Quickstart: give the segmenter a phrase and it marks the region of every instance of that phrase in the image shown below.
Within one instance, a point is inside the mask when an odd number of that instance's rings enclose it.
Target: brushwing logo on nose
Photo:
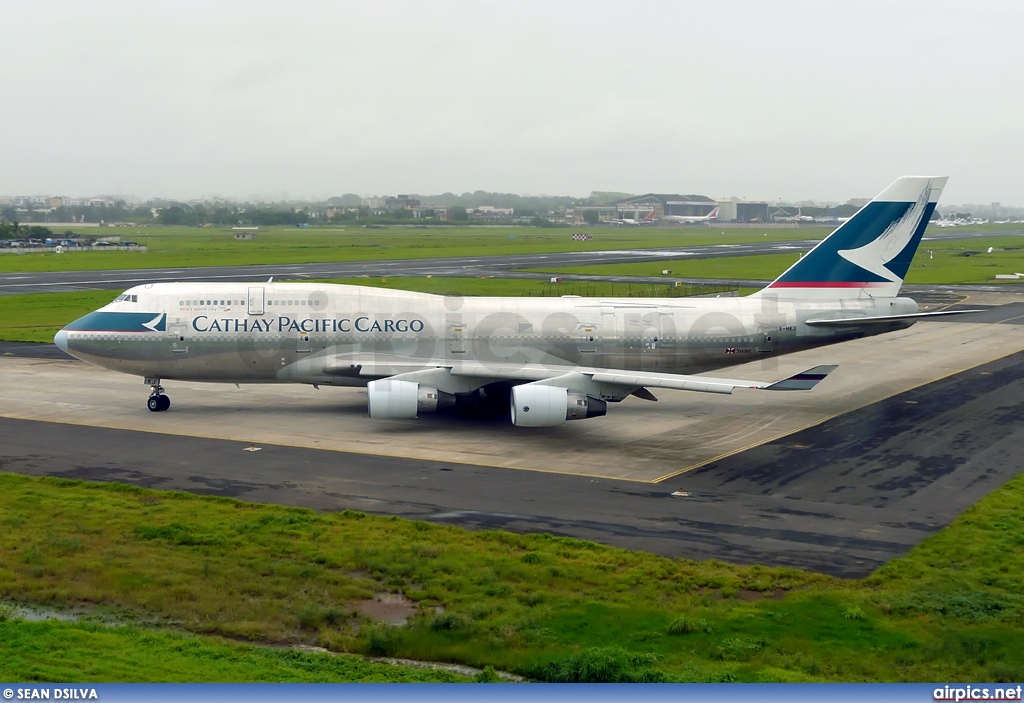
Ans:
[[[902,283],[902,279],[885,266],[903,251],[919,227],[926,212],[932,191],[930,182],[925,186],[917,200],[901,217],[888,226],[878,238],[857,249],[839,250],[838,254],[848,261],[893,283]]]
[[[166,313],[161,313],[148,322],[142,324],[144,327],[153,331],[160,332],[166,331]]]

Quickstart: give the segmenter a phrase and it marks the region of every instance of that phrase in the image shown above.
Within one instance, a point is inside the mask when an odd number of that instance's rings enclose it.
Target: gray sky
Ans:
[[[0,0],[0,93],[2,97],[0,194],[127,194],[187,198],[206,195],[314,197],[477,190],[585,195],[592,190],[695,192],[715,196],[833,199],[873,195],[900,174],[951,175],[943,201],[1024,204],[1024,83],[1024,3],[1009,0],[806,2],[728,0],[712,2],[531,2],[383,2],[187,2]]]

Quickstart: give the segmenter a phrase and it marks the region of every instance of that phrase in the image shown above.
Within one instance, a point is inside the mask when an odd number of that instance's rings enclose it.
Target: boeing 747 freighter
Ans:
[[[314,283],[158,283],[132,287],[106,306],[75,321],[56,334],[55,344],[74,357],[106,368],[143,377],[151,389],[147,408],[165,412],[171,405],[162,383],[169,380],[245,383],[299,383],[317,386],[366,386],[370,417],[400,419],[486,398],[506,403],[511,422],[518,426],[556,426],[571,420],[606,415],[608,405],[633,396],[654,401],[653,388],[729,394],[735,388],[807,391],[836,367],[825,364],[772,383],[698,375],[733,365],[905,328],[919,319],[952,313],[921,313],[915,301],[897,295],[947,178],[902,176],[760,292],[742,298],[680,299],[450,297],[356,286]]]

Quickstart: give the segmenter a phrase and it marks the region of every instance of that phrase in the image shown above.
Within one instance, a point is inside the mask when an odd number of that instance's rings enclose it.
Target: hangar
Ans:
[[[653,210],[657,218],[674,215],[685,216],[704,216],[710,213],[717,205],[717,201],[704,195],[690,194],[686,195],[678,194],[663,194],[649,193],[609,203],[609,207],[615,207],[621,213],[620,217],[631,217],[634,212],[641,218],[647,215]]]
[[[578,206],[573,209],[571,217],[577,221],[606,222],[626,220],[641,221],[653,212],[656,220],[663,220],[666,216],[704,217],[718,207],[720,211],[715,221],[758,222],[769,221],[767,201],[757,201],[734,197],[730,198],[714,199],[700,194],[677,194],[647,193],[598,205]],[[588,212],[596,213],[596,217],[586,218]]]
[[[760,200],[751,200],[735,197],[718,199],[716,202],[720,209],[718,217],[718,221],[735,222],[769,222],[768,202]]]

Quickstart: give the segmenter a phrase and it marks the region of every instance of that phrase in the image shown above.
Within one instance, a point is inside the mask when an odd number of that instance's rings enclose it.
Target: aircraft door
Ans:
[[[596,353],[600,342],[599,325],[587,323],[578,324],[578,351],[582,354],[592,354]]]
[[[766,355],[774,353],[777,349],[778,337],[777,331],[781,330],[786,318],[780,311],[780,306],[777,297],[769,294],[762,297],[761,310],[755,314],[755,319],[758,329],[757,337],[755,338],[756,352],[760,355]]]
[[[303,332],[299,334],[297,342],[297,347],[296,351],[299,353],[311,353],[311,342],[309,333]]]
[[[248,287],[248,315],[263,315],[265,311],[265,289],[261,286]]]
[[[452,354],[465,354],[465,324],[460,321],[453,321],[449,320],[447,323],[447,329],[448,351]]]
[[[659,365],[659,361],[662,355],[661,350],[664,345],[661,327],[661,315],[658,313],[644,314],[640,321],[641,327],[640,352],[641,370],[655,370]]]
[[[168,336],[171,342],[171,352],[183,354],[188,352],[188,347],[186,335],[188,327],[187,323],[179,322],[169,323],[167,328],[168,332]]]

